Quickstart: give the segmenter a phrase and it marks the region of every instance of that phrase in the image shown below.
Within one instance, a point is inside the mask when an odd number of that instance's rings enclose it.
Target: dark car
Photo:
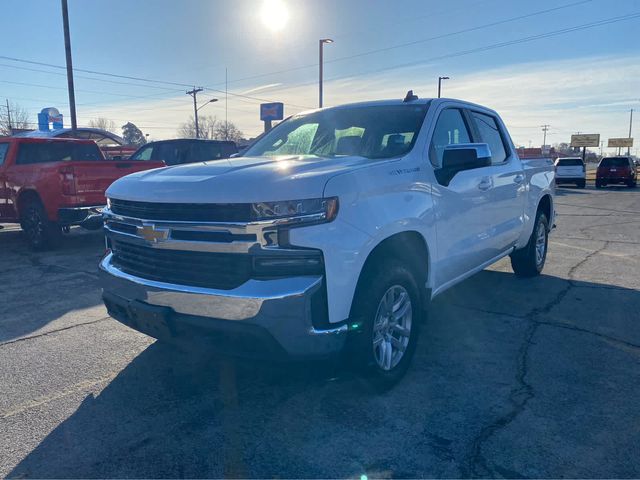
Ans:
[[[232,155],[238,152],[236,144],[232,141],[227,141],[196,139],[174,139],[168,140],[151,142],[139,148],[130,158],[132,160],[162,160],[167,166],[228,158]]]
[[[597,167],[596,176],[596,188],[600,188],[609,184],[624,184],[633,189],[637,184],[637,175],[635,163],[630,157],[619,156],[617,157],[607,157],[602,159]]]

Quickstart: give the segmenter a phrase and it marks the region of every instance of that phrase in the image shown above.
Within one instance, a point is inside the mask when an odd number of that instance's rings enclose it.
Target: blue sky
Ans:
[[[336,42],[325,47],[325,105],[378,98],[401,97],[411,87],[421,98],[435,95],[438,74],[450,76],[443,89],[444,95],[472,100],[494,108],[503,114],[517,144],[541,144],[540,124],[551,124],[550,143],[566,141],[571,133],[591,131],[607,136],[627,136],[629,107],[640,109],[640,17],[628,20],[458,56],[454,54],[640,12],[640,0],[541,0],[536,2],[497,0],[460,0],[456,2],[357,0],[281,0],[289,18],[280,31],[264,26],[264,0],[206,1],[69,0],[73,54],[75,68],[157,80],[153,83],[77,72],[76,81],[79,125],[101,115],[120,125],[132,120],[153,138],[175,137],[178,126],[191,114],[191,105],[184,86],[159,82],[173,82],[207,87],[201,98],[219,97],[220,101],[205,107],[200,112],[225,119],[225,67],[229,78],[228,118],[250,136],[261,132],[257,109],[261,99],[286,102],[285,114],[317,106],[317,72],[318,38],[331,37]],[[4,42],[0,56],[64,66],[64,53],[60,6],[57,0],[2,0]],[[46,106],[57,106],[69,120],[64,70],[0,58],[0,98],[8,98],[29,109],[35,123],[36,112]]]

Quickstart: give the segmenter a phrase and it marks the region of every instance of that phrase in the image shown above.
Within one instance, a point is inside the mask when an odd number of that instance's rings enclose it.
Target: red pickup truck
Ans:
[[[116,179],[131,173],[164,166],[162,161],[118,161],[106,160],[96,143],[90,140],[0,137],[0,223],[19,223],[33,249],[42,249],[54,245],[64,231],[74,224],[90,229],[96,229],[102,226],[101,210],[106,202],[104,192]]]

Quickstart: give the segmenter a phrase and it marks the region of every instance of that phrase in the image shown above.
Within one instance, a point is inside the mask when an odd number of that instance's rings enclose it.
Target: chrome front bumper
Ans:
[[[301,357],[330,355],[342,349],[346,340],[347,324],[324,330],[314,329],[312,319],[312,296],[322,288],[322,276],[306,276],[267,280],[250,280],[233,290],[220,290],[171,284],[139,278],[123,272],[111,263],[112,254],[108,254],[99,265],[100,277],[105,298],[115,298],[125,307],[133,302],[158,307],[169,307],[173,323],[178,324],[198,320],[199,330],[212,336],[224,335],[227,330],[237,331],[240,324],[267,333],[280,346],[287,356]]]

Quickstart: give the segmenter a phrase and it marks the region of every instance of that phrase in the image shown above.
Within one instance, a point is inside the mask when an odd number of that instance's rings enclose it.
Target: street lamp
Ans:
[[[333,43],[333,39],[325,38],[319,40],[319,107],[322,108],[323,106],[323,45]]]
[[[442,80],[447,80],[451,78],[447,76],[439,76],[438,79],[438,98],[441,98],[441,86]]]

